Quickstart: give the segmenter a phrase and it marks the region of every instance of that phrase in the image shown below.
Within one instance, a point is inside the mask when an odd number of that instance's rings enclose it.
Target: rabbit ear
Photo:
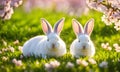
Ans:
[[[48,34],[52,32],[52,28],[48,21],[46,19],[42,18],[41,17],[41,21],[43,32],[46,34]]]
[[[86,24],[84,28],[84,33],[89,35],[90,36],[93,30],[94,26],[94,19],[93,18],[89,20]]]
[[[83,33],[83,28],[81,24],[75,19],[72,19],[72,25],[74,32],[76,35],[77,37],[78,35]]]
[[[54,26],[54,32],[58,34],[59,35],[62,30],[64,23],[65,18],[60,19],[57,23],[56,21],[56,24]]]

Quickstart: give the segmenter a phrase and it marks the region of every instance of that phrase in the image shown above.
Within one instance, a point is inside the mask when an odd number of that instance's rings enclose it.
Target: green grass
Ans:
[[[59,67],[54,70],[54,72],[119,72],[120,70],[120,61],[119,63],[120,57],[120,53],[117,53],[114,49],[113,44],[116,43],[120,44],[120,35],[119,37],[120,32],[115,30],[113,27],[113,25],[111,26],[106,26],[101,20],[101,18],[102,14],[94,11],[89,12],[89,14],[88,15],[84,15],[80,17],[70,16],[63,13],[53,12],[54,11],[38,10],[33,10],[32,12],[28,13],[26,13],[20,9],[17,9],[10,20],[6,21],[0,21],[0,50],[2,51],[3,48],[7,48],[10,46],[14,47],[15,48],[15,52],[13,53],[9,51],[2,52],[0,55],[0,71],[7,72],[30,72],[44,72],[46,71],[44,65],[44,64],[49,62],[52,60],[56,60],[60,62],[61,63]],[[23,54],[18,50],[18,46],[22,46],[25,42],[26,41],[32,37],[39,35],[43,35],[44,34],[42,31],[40,23],[40,18],[46,18],[52,25],[61,18],[64,17],[65,17],[65,24],[62,32],[61,33],[60,37],[64,40],[67,45],[67,49],[68,53],[62,57],[56,58],[51,58],[45,59],[32,57],[20,59],[20,55]],[[96,48],[96,53],[94,57],[92,57],[96,60],[97,64],[94,65],[90,64],[86,67],[79,65],[76,64],[76,58],[72,58],[70,54],[69,53],[69,49],[70,45],[72,42],[76,37],[72,29],[71,22],[72,18],[76,18],[82,25],[86,24],[84,23],[91,18],[94,18],[95,20],[95,25],[94,30],[91,36],[91,38],[93,41]],[[112,48],[112,50],[110,51],[106,50],[101,47],[101,43],[105,43],[108,42]],[[18,60],[22,60],[23,65],[21,66],[16,66],[12,61],[13,58],[15,58]],[[100,68],[99,65],[102,61],[107,61],[108,63],[108,68]],[[74,67],[70,69],[65,67],[68,61],[74,63],[75,66]],[[20,43],[16,45],[16,44],[12,43],[16,40],[19,40],[20,42]],[[4,56],[8,58],[7,60],[3,60],[2,57]],[[87,61],[88,58],[86,57],[84,58],[79,58]],[[4,44],[3,41],[7,42],[7,45]],[[38,64],[35,63],[38,62]]]

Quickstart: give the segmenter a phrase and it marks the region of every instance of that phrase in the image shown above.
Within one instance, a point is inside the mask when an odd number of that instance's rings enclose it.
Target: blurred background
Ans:
[[[86,3],[86,0],[25,0],[24,4],[23,5],[24,9],[26,12],[30,12],[32,9],[37,8],[43,9],[46,10],[50,10],[58,12],[63,12],[70,15],[80,16],[82,14],[86,14],[88,11],[89,10]]]

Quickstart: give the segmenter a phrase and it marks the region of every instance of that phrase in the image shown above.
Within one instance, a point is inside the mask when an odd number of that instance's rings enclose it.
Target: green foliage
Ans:
[[[11,46],[15,48],[15,52],[6,51],[1,53],[0,56],[0,71],[7,72],[44,72],[46,71],[44,65],[46,63],[51,61],[52,60],[56,60],[60,62],[60,66],[53,71],[56,72],[119,72],[120,70],[120,61],[119,63],[120,54],[115,51],[113,46],[111,46],[115,43],[118,43],[119,45],[119,36],[120,32],[114,31],[116,30],[112,27],[114,26],[104,26],[106,25],[102,22],[100,17],[103,15],[94,11],[91,11],[88,15],[84,15],[80,17],[69,16],[63,13],[53,12],[54,11],[40,10],[33,10],[33,11],[29,13],[25,13],[22,9],[17,9],[11,19],[7,21],[0,21],[0,51],[2,51],[2,49]],[[68,53],[62,57],[56,58],[50,58],[46,59],[31,57],[21,59],[20,56],[22,54],[18,49],[18,47],[23,45],[25,42],[26,41],[32,37],[39,35],[43,35],[44,34],[42,31],[40,23],[40,18],[46,18],[52,25],[61,18],[64,17],[65,17],[65,24],[62,32],[61,33],[60,37],[64,40],[67,45],[67,47]],[[96,48],[96,53],[94,57],[92,57],[96,60],[97,64],[94,65],[90,64],[86,67],[76,64],[76,58],[72,58],[72,57],[69,52],[70,45],[72,42],[76,37],[72,29],[71,22],[72,18],[76,18],[83,26],[85,24],[88,19],[93,18],[95,19],[95,25],[94,30],[91,36],[91,38],[93,41]],[[101,47],[101,43],[106,43],[106,42],[110,43],[110,45],[112,48],[112,50],[110,51],[106,50]],[[22,60],[23,64],[22,66],[17,66],[11,61],[15,58],[19,60]],[[107,61],[108,63],[108,68],[100,68],[99,65],[102,61]],[[68,62],[72,62],[75,66],[72,68],[66,68],[67,61]],[[16,45],[16,44],[12,43],[16,40],[19,40],[20,42],[20,43]],[[8,58],[7,60],[3,60],[2,57],[4,56]],[[84,58],[79,58],[87,61],[88,58],[86,57]],[[7,45],[4,44],[4,41],[7,42]]]

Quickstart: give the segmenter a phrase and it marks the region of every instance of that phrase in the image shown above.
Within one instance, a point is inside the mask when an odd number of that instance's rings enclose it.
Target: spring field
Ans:
[[[23,10],[18,8],[18,9],[15,10],[15,12],[10,20],[4,21],[0,21],[0,72],[43,72],[86,72],[120,72],[120,54],[118,51],[117,53],[115,49],[113,46],[114,43],[116,43],[120,44],[120,32],[115,30],[113,25],[109,26],[106,26],[101,20],[101,18],[102,14],[98,12],[94,11],[90,11],[87,15],[83,15],[80,17],[70,16],[64,13],[58,12],[49,11],[45,10],[38,10],[36,9],[32,11],[29,13],[24,12]],[[65,22],[64,27],[60,35],[61,38],[65,41],[67,48],[67,54],[63,55],[65,56],[59,57],[57,58],[51,57],[47,59],[42,59],[41,57],[37,58],[33,57],[25,57],[21,58],[22,53],[19,49],[19,47],[23,45],[25,42],[26,41],[32,37],[39,35],[43,35],[44,34],[42,30],[40,22],[40,18],[46,18],[51,24],[53,26],[55,22],[62,18],[63,17],[65,17]],[[86,57],[82,57],[78,59],[85,60],[88,64],[89,65],[85,66],[80,64],[75,63],[77,59],[72,57],[69,52],[70,45],[72,42],[76,37],[73,31],[72,26],[72,18],[73,18],[77,19],[83,26],[90,18],[94,18],[95,20],[95,24],[94,29],[91,35],[91,40],[93,41],[96,48],[96,52],[94,57],[93,58],[96,62],[96,64],[92,64],[87,60],[90,58]],[[45,64],[51,62],[49,61],[53,61],[56,60],[61,64],[59,66],[53,69],[51,70],[53,71],[47,70],[46,71]],[[113,50],[108,50],[101,47],[102,42],[103,43],[109,43],[109,45],[112,49]],[[14,62],[13,64],[13,59],[21,60],[22,61],[22,65],[16,65]],[[100,65],[103,61],[108,63],[106,66],[100,67]],[[69,67],[67,67],[67,63],[70,62],[75,66]],[[15,49],[13,52],[8,48],[13,47]],[[20,42],[15,42],[17,40]]]

